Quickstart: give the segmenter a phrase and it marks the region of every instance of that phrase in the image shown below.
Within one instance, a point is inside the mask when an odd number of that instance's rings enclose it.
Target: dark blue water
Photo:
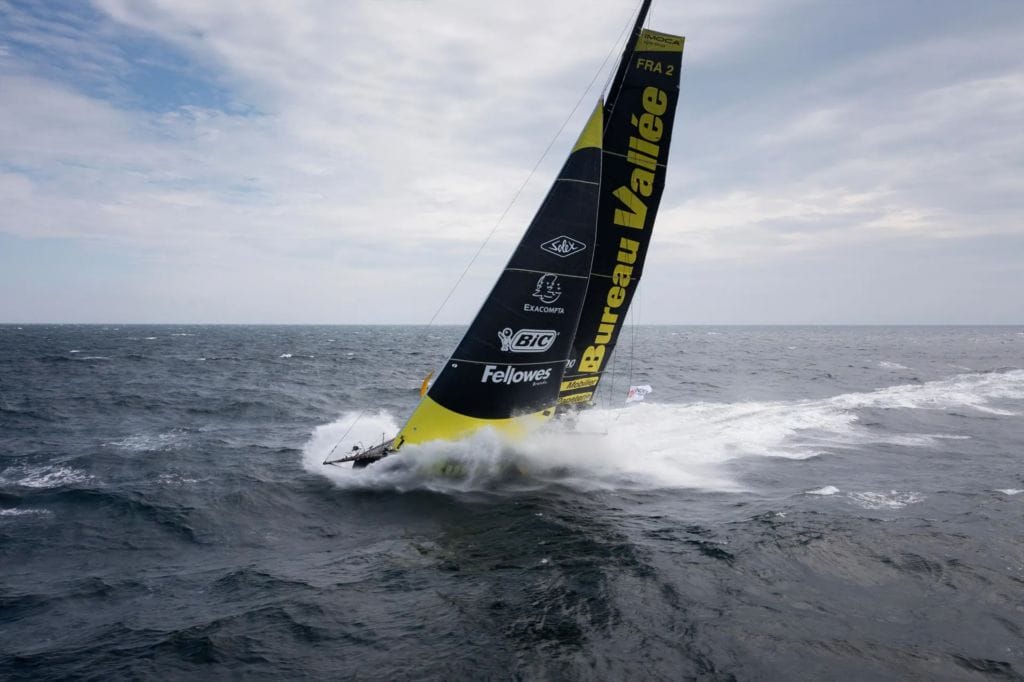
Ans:
[[[461,330],[402,327],[1,326],[0,336],[0,679],[352,678],[575,679],[1024,679],[1024,328],[641,327],[616,355],[616,381],[572,432],[556,429],[511,446],[484,433],[466,442],[413,447],[360,473],[320,465],[331,450],[389,435],[415,404],[420,381],[454,347]],[[621,405],[628,383],[653,385],[647,403]],[[442,477],[432,462],[461,460],[465,476]]]

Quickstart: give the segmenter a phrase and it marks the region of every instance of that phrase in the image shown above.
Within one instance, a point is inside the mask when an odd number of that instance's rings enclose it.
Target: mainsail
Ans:
[[[640,28],[645,13],[642,9],[633,38],[628,46],[607,100],[596,246],[588,289],[560,390],[559,401],[562,405],[588,403],[593,397],[621,331],[626,314],[640,280],[654,222],[664,187],[666,164],[678,96],[683,38]]]
[[[593,257],[602,156],[603,102],[599,102],[540,208],[501,275],[462,340],[395,439],[391,448],[438,439],[454,439],[486,426],[514,435],[552,416],[586,291]]]

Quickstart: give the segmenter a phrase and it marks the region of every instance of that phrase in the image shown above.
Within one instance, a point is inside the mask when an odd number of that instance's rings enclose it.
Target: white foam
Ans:
[[[39,467],[35,468],[24,466],[7,469],[0,478],[0,484],[33,488],[55,488],[89,481],[92,477],[83,471],[61,466],[55,467]]]
[[[183,439],[183,434],[171,432],[160,434],[141,434],[130,436],[118,440],[102,443],[106,447],[112,447],[131,452],[147,452],[168,450],[178,445]]]
[[[869,407],[895,409],[936,409],[969,408],[992,414],[1011,416],[1018,413],[994,407],[990,403],[994,400],[1024,400],[1024,370],[1012,370],[1007,372],[962,374],[950,378],[920,384],[892,386],[867,393],[844,394],[828,400],[831,405],[844,409],[852,409]]]
[[[53,514],[49,510],[35,509],[30,509],[10,508],[8,509],[0,509],[0,517],[5,516],[48,516]]]
[[[69,350],[69,353],[74,354],[76,354],[81,352],[83,351],[75,349],[73,350]]]
[[[525,485],[557,483],[583,489],[692,488],[735,492],[745,488],[725,463],[752,457],[778,457],[801,461],[844,446],[885,443],[911,447],[928,447],[945,438],[965,438],[958,434],[893,434],[863,427],[858,422],[857,410],[867,407],[894,409],[972,409],[999,415],[1014,413],[991,406],[990,400],[1024,400],[1024,369],[1001,373],[962,375],[934,382],[889,387],[870,392],[844,394],[820,400],[673,404],[646,402],[626,408],[588,410],[580,415],[575,432],[553,427],[515,444],[506,444],[488,430],[456,443],[439,442],[404,447],[401,455],[385,459],[364,470],[321,466],[333,446],[340,440],[336,454],[346,453],[359,440],[366,446],[397,433],[398,419],[385,412],[365,415],[356,422],[356,413],[348,413],[336,422],[318,427],[303,450],[306,469],[323,475],[346,487],[476,489],[505,485],[510,470],[525,471]],[[916,492],[877,497],[883,493],[851,493],[856,504],[891,508],[922,500]],[[454,459],[468,471],[463,479],[454,481],[423,473],[434,464]],[[837,494],[832,485],[808,493]]]
[[[156,478],[162,485],[173,486],[191,485],[199,482],[199,479],[191,478],[175,473],[165,473],[160,475]]]
[[[828,485],[817,489],[806,491],[806,494],[812,495],[827,496],[831,496],[836,494],[840,492],[838,488],[832,485]]]
[[[887,493],[879,492],[863,492],[849,493],[848,498],[855,504],[863,508],[875,510],[882,509],[899,509],[922,501],[926,498],[921,493],[913,492],[902,492],[893,490]]]
[[[155,340],[159,337],[153,336],[149,336],[151,337],[145,337],[145,340]]]
[[[292,358],[293,356],[293,354],[289,353],[284,353],[280,355],[279,358]]]
[[[1008,488],[1009,489],[998,489],[995,491],[1009,496],[1013,496],[1024,492],[1024,490]]]
[[[885,361],[881,361],[877,364],[883,369],[896,370],[908,370],[909,368],[904,365],[895,362]]]

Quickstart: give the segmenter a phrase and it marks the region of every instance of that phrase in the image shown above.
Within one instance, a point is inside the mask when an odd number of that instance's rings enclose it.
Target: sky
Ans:
[[[377,324],[469,323],[536,210],[615,64],[617,44],[637,7],[635,0],[484,1],[472,0],[83,0],[47,2],[0,0],[0,322]],[[953,1],[655,0],[649,27],[687,37],[666,188],[632,319],[639,324],[1022,324],[1024,318],[1024,4],[1017,0]]]

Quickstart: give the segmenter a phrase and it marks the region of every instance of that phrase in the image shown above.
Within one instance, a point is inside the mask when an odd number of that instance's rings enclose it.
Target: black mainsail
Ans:
[[[518,434],[553,416],[563,370],[567,362],[588,284],[593,257],[602,155],[603,102],[599,102],[548,194],[501,275],[461,341],[390,447],[397,449],[404,444],[459,437],[485,426],[512,435]]]
[[[559,405],[590,403],[621,331],[626,314],[640,280],[655,218],[664,188],[666,165],[678,96],[684,38],[641,28],[648,3],[644,4],[610,91],[607,103],[596,245],[587,294],[560,390]]]

